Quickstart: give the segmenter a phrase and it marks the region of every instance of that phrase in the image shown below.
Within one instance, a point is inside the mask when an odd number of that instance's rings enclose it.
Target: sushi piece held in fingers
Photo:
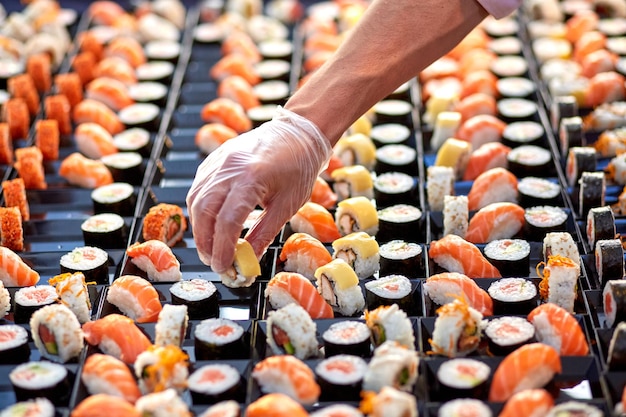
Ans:
[[[160,240],[152,239],[144,242],[135,242],[126,249],[126,254],[131,258],[131,262],[143,271],[147,273],[148,279],[155,281],[178,281],[182,279],[182,274],[180,270],[180,263],[168,245]]]
[[[371,338],[373,346],[377,347],[389,340],[395,341],[410,349],[415,349],[415,338],[411,321],[405,312],[399,308],[397,304],[387,306],[380,306],[375,309],[365,311],[365,317],[366,323],[371,332]]]
[[[297,417],[308,417],[308,413],[301,404],[290,396],[279,392],[273,392],[263,396],[249,404],[247,408],[246,407],[245,417],[282,417],[286,416]]]
[[[302,306],[309,314],[313,319],[324,318],[333,318],[334,314],[332,308],[318,292],[316,288],[308,278],[298,273],[283,272],[279,272],[268,282],[265,294],[270,304],[275,310],[294,302]]]
[[[138,379],[141,392],[145,395],[150,393],[159,392],[169,389],[175,389],[179,394],[185,389],[188,375],[188,355],[180,347],[173,345],[162,346],[152,345],[138,355],[135,361],[134,366],[135,377]]]
[[[315,280],[315,271],[320,267],[330,262],[332,257],[328,249],[324,246],[320,240],[307,233],[301,232],[296,232],[288,237],[283,246],[279,255],[279,259],[283,264],[283,270],[287,272],[296,272],[303,275],[311,280]]]
[[[317,326],[303,307],[295,303],[291,303],[279,309],[275,310],[269,312],[267,318],[267,333],[266,340],[271,349],[273,354],[280,355],[284,354],[293,355],[302,360],[313,357],[318,356],[318,343],[316,337]]]
[[[123,362],[113,356],[99,353],[92,353],[85,361],[81,375],[81,379],[90,395],[102,394],[106,394],[122,398],[130,403],[134,403],[141,395],[138,385],[128,366]]]
[[[110,286],[107,295],[107,301],[115,306],[123,313],[139,323],[156,322],[159,314],[162,308],[158,293],[152,284],[143,278],[133,275],[123,275],[114,280]]]
[[[605,319],[607,327],[612,328],[622,321],[626,321],[626,280],[619,278],[620,279],[608,280],[604,286],[602,296]]]
[[[322,296],[331,306],[335,312],[345,316],[352,316],[363,311],[365,303],[362,291],[359,285],[359,278],[351,267],[342,259],[335,259],[332,261],[316,269],[315,274],[316,282],[318,291]]]
[[[418,410],[416,397],[413,394],[402,391],[389,386],[385,386],[377,393],[370,391],[365,391],[362,395],[362,400],[359,407],[362,412],[371,417],[418,417]]]
[[[561,373],[562,369],[561,360],[559,354],[553,347],[540,343],[531,343],[522,346],[511,353],[502,360],[494,372],[489,394],[489,401],[505,402],[514,394],[525,389],[542,388],[552,380],[555,374]]]
[[[66,363],[78,357],[84,347],[83,334],[79,321],[71,310],[63,304],[55,304],[43,307],[33,313],[29,322],[32,337],[34,342],[42,357],[55,362]]]
[[[48,283],[54,287],[61,303],[69,307],[76,316],[81,324],[91,320],[92,304],[90,299],[87,284],[83,272],[76,272],[74,273],[63,273],[55,276],[49,279]]]
[[[537,417],[547,415],[548,411],[554,406],[554,400],[547,390],[540,388],[536,388],[534,389],[528,389],[520,391],[512,395],[506,402],[499,416],[502,417],[515,417],[521,415],[535,416]]]
[[[548,303],[538,306],[529,313],[527,318],[535,327],[537,340],[542,343],[549,345],[555,348],[561,356],[583,356],[589,354],[589,349],[587,341],[583,331],[577,319],[569,312],[553,303]]]
[[[293,232],[299,232],[306,233],[324,243],[330,243],[341,237],[340,233],[332,215],[326,208],[319,204],[309,201],[304,204],[291,218],[289,221],[290,226]]]
[[[83,324],[82,328],[86,342],[91,345],[96,346],[104,353],[113,356],[131,366],[135,361],[137,356],[151,345],[150,340],[135,323],[132,319],[120,314],[109,314],[101,318]]]
[[[468,194],[468,207],[470,211],[478,210],[492,203],[501,202],[506,202],[517,203],[518,199],[518,193],[517,188],[518,180],[511,172],[504,168],[498,167],[486,171],[479,175],[474,181]]]
[[[40,279],[39,273],[31,268],[28,264],[24,262],[20,256],[10,249],[0,246],[0,279],[6,287],[15,287],[32,286],[38,283]]]
[[[163,203],[159,203],[149,209],[143,220],[142,238],[146,241],[154,239],[164,241],[168,246],[172,247],[182,240],[184,234],[187,229],[187,221],[185,216],[181,207],[175,204]]]
[[[311,202],[315,203],[320,205],[328,210],[335,208],[338,199],[336,194],[331,188],[327,181],[320,176],[318,176],[313,187],[312,193],[310,199]]]
[[[378,231],[379,226],[379,222],[376,208],[372,202],[367,198],[363,196],[358,196],[345,199],[339,202],[335,215],[335,221],[341,235],[344,236],[356,232],[364,232],[374,237]]]
[[[473,151],[469,158],[467,166],[463,175],[463,181],[471,181],[477,178],[482,173],[490,169],[498,167],[507,168],[508,164],[507,160],[507,156],[512,149],[498,142],[490,142],[484,144]]]
[[[545,264],[541,262],[538,268],[543,265],[543,270],[540,275],[542,279],[539,285],[540,294],[541,298],[549,303],[553,303],[565,309],[570,313],[574,314],[574,307],[577,296],[578,282],[578,278],[580,274],[580,266],[570,259],[560,255],[551,255]]]
[[[280,393],[284,394],[303,405],[310,405],[316,402],[320,396],[321,390],[318,384],[315,380],[315,376],[313,370],[301,360],[291,355],[274,355],[266,358],[255,365],[252,372],[252,376],[263,392],[267,394],[274,393]]]
[[[221,123],[208,123],[200,127],[196,133],[194,141],[199,150],[208,155],[228,140],[237,136],[237,132],[231,128]]]
[[[473,308],[462,298],[456,298],[451,302],[445,304],[436,310],[437,316],[435,322],[431,340],[430,341],[431,349],[434,354],[446,356],[450,358],[461,357],[466,356],[477,349],[482,335],[482,314]]]
[[[79,187],[92,189],[113,183],[113,178],[111,172],[102,161],[90,159],[78,152],[74,152],[63,159],[59,168],[59,175],[67,180],[71,184]]]
[[[463,274],[454,272],[445,272],[428,277],[423,284],[423,291],[436,305],[441,306],[451,302],[458,297],[467,300],[468,305],[475,309],[485,316],[489,316],[493,314],[493,301],[487,292],[478,286],[477,282]]]
[[[468,241],[474,243],[487,243],[499,239],[513,238],[521,231],[525,223],[524,216],[525,212],[523,208],[515,203],[505,202],[495,202],[487,205],[478,210],[469,221],[468,229],[465,238]]]
[[[380,392],[383,387],[389,386],[402,391],[411,392],[418,376],[419,357],[416,351],[392,340],[388,340],[376,348],[367,368],[363,381],[363,390],[368,391]]]
[[[364,232],[354,232],[332,242],[333,254],[333,259],[343,259],[356,273],[360,280],[372,276],[379,270],[380,266],[379,260],[380,260],[379,246],[374,237]]]
[[[428,254],[431,259],[438,265],[450,272],[457,272],[462,273],[471,278],[500,278],[501,274],[485,257],[477,246],[470,242],[456,235],[450,234],[438,240],[431,242]]]
[[[157,322],[155,326],[155,333],[154,344],[158,346],[163,346],[172,345],[182,347],[188,328],[189,319],[187,306],[183,305],[165,304],[159,314]]]

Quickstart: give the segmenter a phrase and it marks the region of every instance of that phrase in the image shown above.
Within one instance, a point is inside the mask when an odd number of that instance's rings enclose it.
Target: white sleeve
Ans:
[[[504,17],[508,15],[518,8],[521,4],[523,0],[477,0],[490,14],[496,18],[500,18]]]

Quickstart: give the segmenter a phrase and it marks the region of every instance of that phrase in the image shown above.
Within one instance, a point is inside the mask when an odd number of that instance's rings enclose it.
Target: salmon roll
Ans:
[[[59,128],[59,133],[62,135],[69,135],[72,131],[72,126],[70,117],[71,111],[71,106],[67,97],[62,94],[48,96],[44,100],[44,110],[46,119],[52,119],[57,121]]]
[[[13,147],[12,140],[10,134],[9,124],[5,122],[0,123],[0,164],[5,164],[7,165],[13,163]]]
[[[14,165],[19,175],[24,181],[26,189],[47,189],[47,184],[45,180],[45,174],[43,164],[43,157],[41,151],[35,146],[20,148],[15,150],[15,155],[17,160]]]
[[[84,346],[83,333],[81,329],[81,325],[72,311],[66,306],[62,304],[52,304],[43,307],[35,311],[31,317],[29,323],[34,343],[37,348],[43,357],[54,362],[58,362],[65,363],[77,357],[81,352]]]
[[[181,207],[174,204],[161,203],[150,208],[143,221],[143,228],[142,235],[144,240],[156,239],[164,242],[171,247],[182,240],[184,232],[187,230],[187,221],[184,215]]]
[[[31,77],[38,92],[43,93],[48,92],[51,88],[52,80],[51,59],[48,54],[42,52],[28,56],[26,63],[26,71]]]
[[[35,125],[35,146],[40,149],[44,160],[49,161],[53,161],[58,159],[60,139],[60,135],[58,121],[53,119],[46,119],[44,120],[38,120]]]
[[[318,342],[316,338],[317,326],[307,311],[301,305],[294,303],[290,303],[279,309],[275,310],[269,312],[267,318],[267,333],[266,340],[272,351],[276,355],[289,354],[303,360],[309,358],[317,356],[318,352]]]
[[[14,98],[22,98],[27,105],[30,116],[35,116],[39,110],[40,102],[38,93],[34,83],[30,75],[26,73],[10,77],[7,84],[8,91]]]
[[[76,72],[71,72],[69,73],[59,74],[55,76],[54,81],[57,93],[65,95],[70,103],[71,108],[73,108],[83,100],[83,84],[80,75]]]
[[[24,139],[28,137],[30,125],[30,116],[28,106],[25,100],[16,96],[6,101],[3,106],[2,117],[8,123],[10,136],[14,139]]]
[[[28,221],[30,218],[30,213],[29,206],[26,194],[25,184],[23,179],[19,177],[14,179],[3,181],[2,186],[3,195],[6,207],[17,207],[19,210],[23,221]]]
[[[22,221],[20,210],[16,207],[0,207],[0,244],[14,251],[22,251],[24,248],[24,243]]]
[[[73,70],[77,73],[81,81],[81,85],[85,85],[89,82],[95,78],[95,72],[98,62],[96,58],[92,52],[84,51],[77,54],[74,58],[72,62],[72,66]]]

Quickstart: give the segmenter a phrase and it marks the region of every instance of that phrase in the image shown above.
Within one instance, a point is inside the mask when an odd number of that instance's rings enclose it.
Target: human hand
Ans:
[[[257,205],[265,209],[246,237],[259,259],[285,223],[308,199],[316,178],[329,159],[332,151],[330,143],[314,123],[301,116],[279,107],[274,118],[255,129],[227,141],[205,159],[198,168],[186,200],[189,217],[200,259],[218,273],[222,272],[233,264],[235,245],[248,215]]]

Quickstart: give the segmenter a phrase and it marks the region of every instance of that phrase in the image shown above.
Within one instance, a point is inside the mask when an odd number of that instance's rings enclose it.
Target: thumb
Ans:
[[[254,225],[249,230],[245,238],[251,245],[258,259],[260,259],[270,245],[281,230],[287,221],[291,218],[292,214],[285,209],[275,208],[268,206],[259,217]]]

